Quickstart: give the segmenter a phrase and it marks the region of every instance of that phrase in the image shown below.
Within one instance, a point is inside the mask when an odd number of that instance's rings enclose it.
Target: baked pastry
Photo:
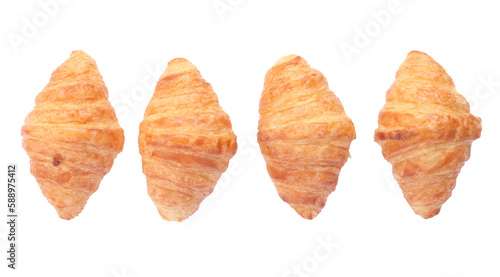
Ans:
[[[146,176],[148,192],[163,219],[170,221],[182,221],[198,210],[200,204],[213,190],[222,173],[227,169],[229,161],[235,154],[237,147],[236,137],[233,132],[229,117],[219,105],[217,96],[209,83],[204,80],[195,66],[185,59],[179,57],[169,62],[165,72],[161,76],[156,86],[155,92],[146,109],[139,133],[139,148],[143,164],[143,171]]]
[[[381,145],[384,158],[393,165],[393,174],[400,186],[407,201],[415,213],[426,219],[438,214],[443,204],[451,195],[456,183],[456,179],[463,165],[470,157],[471,145],[474,140],[479,138],[481,133],[481,119],[471,115],[469,105],[465,98],[457,92],[451,78],[441,66],[425,53],[414,51],[409,53],[406,59],[400,67],[396,75],[396,79],[386,94],[386,103],[379,115],[379,126],[375,133],[375,141]]]
[[[310,67],[304,59],[295,55],[290,55],[280,59],[266,74],[264,87],[260,102],[260,113],[258,137],[260,148],[267,165],[267,169],[280,197],[286,202],[302,217],[308,219],[313,219],[319,214],[325,205],[328,196],[335,190],[341,168],[349,158],[349,149],[351,142],[355,137],[355,131],[353,123],[347,116],[340,101],[328,87],[327,81],[321,72]]]
[[[29,113],[22,128],[23,146],[30,158],[31,172],[36,179],[43,194],[58,212],[60,218],[69,220],[75,217],[83,210],[89,197],[98,189],[100,181],[111,169],[114,159],[122,150],[124,142],[124,134],[119,125],[113,108],[108,100],[108,92],[94,60],[83,51],[74,51],[68,59],[52,73],[49,84],[36,96],[34,110]]]

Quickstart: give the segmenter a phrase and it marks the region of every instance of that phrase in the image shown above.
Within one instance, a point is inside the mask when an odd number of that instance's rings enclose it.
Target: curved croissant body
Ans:
[[[61,218],[69,220],[78,215],[83,209],[89,197],[98,189],[100,181],[111,169],[114,159],[122,151],[124,140],[123,131],[118,124],[114,110],[107,98],[108,94],[107,89],[93,59],[82,51],[74,51],[69,58],[53,72],[49,83],[36,97],[34,110],[26,117],[25,124],[22,128],[23,146],[30,158],[31,172],[37,180],[43,194],[55,208]]]
[[[139,148],[143,163],[143,171],[147,178],[148,193],[163,218],[170,221],[181,221],[187,218],[197,210],[200,204],[213,190],[222,173],[227,169],[229,161],[235,154],[237,147],[236,137],[232,130],[230,119],[220,106],[217,97],[210,84],[203,79],[195,66],[185,59],[178,58],[169,62],[167,69],[160,78],[156,86],[155,92],[144,114],[144,119],[140,125],[139,142]]]
[[[303,58],[293,55],[281,58],[267,73],[260,103],[260,113],[258,139],[260,147],[266,162],[268,172],[274,183],[280,197],[292,207],[298,214],[307,219],[312,219],[318,215],[324,206],[329,195],[335,190],[341,168],[348,159],[350,143],[355,137],[354,125],[345,113],[340,101],[328,87],[325,77],[318,71],[311,68]]]
[[[425,218],[430,218],[438,214],[443,203],[449,198],[456,183],[456,179],[463,165],[470,157],[471,145],[474,140],[480,137],[481,129],[481,119],[470,114],[469,105],[464,97],[456,92],[452,79],[441,66],[425,53],[413,51],[408,56],[397,72],[395,81],[387,92],[386,98],[387,102],[379,114],[379,126],[375,133],[375,141],[381,145],[384,157],[393,165],[393,175],[398,182],[407,201],[415,213]]]

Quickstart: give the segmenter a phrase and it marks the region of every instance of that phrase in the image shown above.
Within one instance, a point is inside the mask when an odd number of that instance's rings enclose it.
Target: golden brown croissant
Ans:
[[[349,149],[351,142],[355,137],[355,131],[353,123],[347,116],[340,101],[329,88],[326,79],[319,71],[312,69],[304,59],[295,55],[290,55],[282,58],[267,72],[260,102],[260,113],[258,139],[260,147],[266,162],[268,172],[274,183],[280,197],[292,207],[298,214],[307,219],[312,219],[320,213],[326,202],[328,196],[335,190],[341,168],[349,158]]]
[[[37,180],[43,194],[55,208],[62,219],[71,219],[77,216],[83,209],[89,197],[98,189],[101,179],[110,171],[115,157],[122,151],[124,140],[123,130],[119,126],[114,110],[108,100],[108,92],[94,60],[83,51],[74,51],[69,58],[53,72],[49,83],[36,97],[34,110],[26,117],[25,124],[22,128],[23,146],[30,158],[31,172]]]
[[[219,105],[217,96],[209,83],[204,80],[195,66],[183,58],[178,58],[169,62],[166,70],[160,78],[156,86],[155,92],[145,111],[144,118],[140,125],[139,140],[139,147],[143,163],[143,171],[147,178],[148,193],[163,218],[170,221],[182,221],[198,210],[200,204],[213,190],[222,173],[227,169],[229,161],[235,154],[237,147],[236,137],[233,132],[230,120],[228,116]]]
[[[470,157],[471,145],[474,140],[480,137],[481,129],[481,119],[470,114],[469,105],[465,98],[456,91],[452,79],[441,66],[425,53],[414,51],[409,53],[406,59],[400,67],[396,75],[396,79],[386,94],[386,103],[379,115],[379,126],[375,133],[375,141],[381,145],[384,158],[393,165],[393,175],[398,182],[407,201],[415,213],[427,219],[438,214],[444,202],[449,198],[456,183],[456,179],[463,165]]]

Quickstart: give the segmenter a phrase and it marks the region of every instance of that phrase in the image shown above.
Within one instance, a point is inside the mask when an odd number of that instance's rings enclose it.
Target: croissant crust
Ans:
[[[385,105],[379,115],[379,126],[375,133],[375,141],[381,145],[384,158],[392,164],[394,177],[398,182],[407,201],[415,213],[425,218],[430,218],[438,214],[444,202],[449,198],[456,183],[456,179],[463,165],[470,157],[471,145],[474,140],[479,138],[481,133],[481,119],[472,115],[468,103],[464,97],[457,92],[451,78],[441,66],[425,53],[413,51],[408,56],[398,70],[395,81],[387,92]]]
[[[183,58],[178,58],[169,62],[168,66],[158,82],[153,96],[145,112],[143,121],[140,125],[139,138],[139,147],[143,163],[143,171],[147,179],[148,193],[163,218],[170,221],[182,221],[198,210],[200,204],[213,190],[222,173],[227,169],[229,161],[235,154],[237,147],[236,137],[233,132],[229,117],[222,109],[218,103],[218,99],[210,84],[205,81],[195,66]]]
[[[119,126],[114,110],[107,98],[108,94],[107,89],[93,59],[82,51],[74,51],[69,58],[53,72],[49,84],[36,96],[34,110],[29,113],[22,128],[23,146],[30,158],[31,172],[36,179],[43,194],[54,207],[61,218],[69,220],[78,215],[83,209],[89,197],[98,189],[101,179],[110,171],[115,157],[122,151],[124,140],[123,130]]]
[[[324,206],[329,195],[336,187],[340,170],[349,157],[349,149],[351,141],[355,138],[355,131],[353,123],[347,116],[340,101],[329,88],[325,77],[318,71],[310,67],[304,59],[295,55],[291,55],[282,58],[267,72],[260,102],[260,113],[258,139],[259,145],[267,165],[268,172],[274,183],[280,197],[292,207],[302,218],[313,219],[318,215]]]

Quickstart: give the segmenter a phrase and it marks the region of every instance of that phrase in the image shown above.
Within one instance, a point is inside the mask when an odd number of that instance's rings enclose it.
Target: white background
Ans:
[[[342,1],[305,1],[293,0],[271,1],[94,1],[72,0],[53,8],[49,17],[40,4],[50,0],[2,1],[0,5],[0,72],[1,166],[14,161],[19,165],[19,226],[18,271],[7,269],[5,259],[0,264],[0,276],[129,276],[290,276],[293,268],[309,276],[425,276],[429,277],[500,276],[500,188],[499,184],[500,128],[500,71],[499,6],[497,1],[397,1],[388,9],[390,0]],[[454,79],[458,91],[469,99],[474,114],[483,118],[482,138],[473,143],[472,156],[459,175],[456,188],[438,216],[425,220],[414,214],[392,177],[390,164],[383,159],[380,148],[373,140],[378,114],[385,101],[385,93],[393,81],[397,69],[411,50],[425,51],[441,64]],[[21,145],[20,130],[26,116],[34,106],[34,98],[48,82],[51,73],[76,49],[84,50],[95,59],[106,83],[126,138],[124,149],[80,216],[70,221],[61,220],[41,193],[34,178],[29,172],[29,160]],[[147,194],[137,142],[138,128],[155,83],[168,61],[182,56],[193,62],[218,94],[221,106],[229,114],[238,137],[239,149],[214,193],[197,213],[183,223],[163,221]],[[322,213],[312,221],[304,220],[279,198],[265,168],[265,164],[256,143],[259,100],[266,71],[281,57],[292,53],[300,55],[324,74],[356,126],[357,138],[352,144],[351,157],[342,170],[337,189],[330,197]],[[7,224],[0,224],[0,249],[6,249]],[[4,217],[6,208],[6,188],[2,185],[0,206]],[[340,47],[347,44],[359,49],[355,54],[345,55]],[[380,13],[392,13],[384,22],[376,23],[374,14]],[[36,31],[22,35],[28,21],[37,25]],[[364,32],[368,28],[369,40],[362,41],[358,29]],[[216,9],[213,3],[232,7],[225,12]],[[335,245],[329,253],[321,246],[329,241]],[[25,37],[19,45],[11,42],[13,36]],[[489,78],[498,84],[489,87],[484,85]]]

